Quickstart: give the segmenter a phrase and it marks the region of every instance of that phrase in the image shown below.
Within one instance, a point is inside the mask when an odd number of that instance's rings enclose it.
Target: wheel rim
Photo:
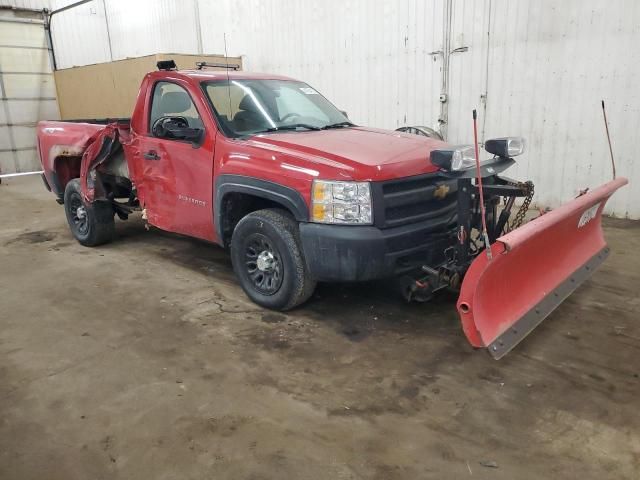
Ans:
[[[89,228],[89,224],[87,215],[87,211],[82,202],[80,195],[75,193],[70,196],[69,201],[67,206],[73,226],[76,232],[81,235],[87,235]]]
[[[255,289],[262,294],[267,295],[272,295],[276,293],[282,285],[283,277],[283,269],[281,257],[278,251],[267,237],[261,234],[252,234],[247,239],[245,243],[245,269],[248,277]]]

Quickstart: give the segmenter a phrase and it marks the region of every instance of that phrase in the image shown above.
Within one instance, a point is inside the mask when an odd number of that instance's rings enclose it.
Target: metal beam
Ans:
[[[16,148],[16,143],[13,130],[12,128],[8,128],[8,134],[9,146],[10,148],[5,151],[11,152],[13,160],[14,166],[14,171],[19,171],[19,162],[17,154],[15,150]],[[0,102],[4,111],[4,116],[7,123],[12,123],[12,118],[10,109],[9,109],[8,102]],[[5,98],[6,94],[6,89],[2,73],[0,73],[0,96]],[[6,150],[0,150],[1,153]]]
[[[0,100],[15,101],[52,101],[56,100],[56,97],[6,97],[2,96],[1,95]]]
[[[90,2],[94,0],[82,0],[77,2],[76,2],[63,7],[52,11],[49,14],[49,18],[56,14],[82,5]]]
[[[0,153],[14,152],[25,151],[36,150],[36,149],[35,145],[31,147],[21,147],[6,149],[0,149]],[[16,163],[16,170],[18,170],[18,166]]]
[[[12,45],[0,45],[0,48],[24,49],[48,50],[50,49],[48,47],[34,46],[13,45]]]
[[[109,49],[110,60],[113,61],[113,57],[112,46],[110,31],[108,17],[106,6],[106,0],[102,0],[103,9],[105,18],[105,24],[107,36],[108,45]]]
[[[45,28],[48,46],[50,53],[52,68],[54,71],[57,70],[57,62],[54,49],[52,33],[51,26],[53,16],[57,14],[77,7],[95,0],[82,0],[52,11],[45,9],[42,11],[44,19],[44,28]]]
[[[50,72],[37,72],[17,71],[0,71],[0,75],[54,75]]]
[[[0,123],[0,128],[7,127],[36,127],[37,123],[38,122],[18,122],[16,123]]]
[[[5,178],[17,177],[21,176],[34,175],[39,175],[45,173],[42,171],[34,171],[30,172],[17,173],[5,174],[0,174],[0,179]]]
[[[40,25],[44,24],[44,21],[40,20],[27,19],[17,18],[4,17],[0,17],[0,23],[12,23],[29,24]]]

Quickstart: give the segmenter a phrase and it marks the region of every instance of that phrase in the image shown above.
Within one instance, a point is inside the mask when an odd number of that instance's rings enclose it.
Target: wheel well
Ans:
[[[80,170],[82,158],[81,156],[69,155],[60,155],[54,159],[54,170],[56,177],[60,195],[63,195],[67,184],[70,180],[80,177]]]
[[[277,208],[285,211],[294,217],[293,212],[281,203],[258,196],[245,193],[231,192],[224,195],[220,207],[219,217],[221,222],[222,242],[225,247],[229,245],[233,231],[238,222],[245,216],[250,213],[259,210],[269,208]]]

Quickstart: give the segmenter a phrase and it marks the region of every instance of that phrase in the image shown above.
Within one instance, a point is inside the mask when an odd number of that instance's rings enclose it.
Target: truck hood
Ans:
[[[393,131],[359,127],[314,131],[278,133],[253,136],[250,142],[255,146],[298,158],[322,168],[322,176],[332,176],[336,179],[369,180],[386,180],[434,172],[439,169],[430,162],[431,150],[446,147],[446,143],[435,139]]]

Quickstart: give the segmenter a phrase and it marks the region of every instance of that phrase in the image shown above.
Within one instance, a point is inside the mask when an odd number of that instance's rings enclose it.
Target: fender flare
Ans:
[[[273,182],[247,176],[228,174],[223,174],[216,177],[214,188],[214,226],[219,243],[223,244],[222,219],[222,203],[225,196],[230,193],[242,193],[262,198],[273,201],[281,205],[292,213],[297,222],[306,222],[309,218],[309,213],[307,205],[300,192],[292,188]]]

